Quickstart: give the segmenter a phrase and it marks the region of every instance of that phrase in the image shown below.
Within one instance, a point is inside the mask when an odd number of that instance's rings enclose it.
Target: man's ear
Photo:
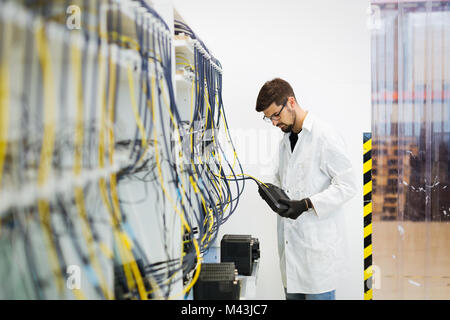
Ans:
[[[294,97],[292,96],[291,96],[288,98],[288,102],[290,103],[290,107],[291,105],[293,109],[294,108],[296,101]]]

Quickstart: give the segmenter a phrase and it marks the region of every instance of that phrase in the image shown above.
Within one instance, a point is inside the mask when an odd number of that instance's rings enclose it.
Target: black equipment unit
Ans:
[[[288,208],[286,205],[279,203],[279,199],[284,199],[289,200],[289,198],[285,192],[280,188],[274,185],[269,183],[259,184],[258,192],[271,208],[271,209],[277,213],[281,213],[287,210]]]
[[[201,265],[201,269],[199,277],[194,286],[194,300],[239,300],[240,296],[241,282],[237,278],[237,272],[234,263],[230,262],[228,263],[205,263]]]
[[[221,262],[234,262],[239,274],[248,276],[251,275],[253,267],[253,262],[260,258],[260,253],[259,242],[257,238],[252,238],[251,235],[232,235],[228,234],[224,235],[221,241]]]

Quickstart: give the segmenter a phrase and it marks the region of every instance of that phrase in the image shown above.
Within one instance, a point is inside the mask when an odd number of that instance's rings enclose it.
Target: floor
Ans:
[[[374,266],[373,283],[373,300],[398,299],[439,299],[450,299],[450,223],[442,222],[412,222],[390,221],[373,221],[373,262]]]

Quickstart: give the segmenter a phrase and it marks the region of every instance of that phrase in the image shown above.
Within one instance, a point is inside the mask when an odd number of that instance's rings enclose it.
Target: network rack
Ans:
[[[178,23],[160,15],[150,1],[102,0],[77,2],[78,12],[84,14],[79,26],[72,27],[67,20],[74,18],[65,1],[36,2],[0,0],[0,256],[0,299],[180,299],[191,290],[198,278],[203,255],[217,235],[218,229],[236,209],[245,182],[238,158],[228,160],[224,150],[227,145],[236,154],[228,132],[222,97],[222,71],[219,63],[193,32],[188,35],[194,44],[192,67],[195,92],[187,98],[196,101],[192,113],[187,112],[182,103],[181,85],[175,72],[176,57],[172,55]],[[219,129],[224,131],[225,141],[221,142],[216,135]]]

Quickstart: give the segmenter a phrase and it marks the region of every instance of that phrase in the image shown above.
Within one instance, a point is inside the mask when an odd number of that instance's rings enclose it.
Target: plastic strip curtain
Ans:
[[[372,93],[373,171],[373,213],[374,299],[450,299],[450,293],[450,196],[450,1],[371,1],[371,7],[375,20],[372,26],[371,47]]]

